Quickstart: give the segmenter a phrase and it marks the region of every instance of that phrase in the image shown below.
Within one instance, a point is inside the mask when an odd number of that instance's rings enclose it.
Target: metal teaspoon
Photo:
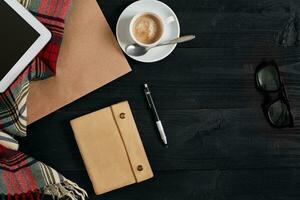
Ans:
[[[147,47],[141,46],[135,43],[136,44],[133,44],[127,45],[125,49],[128,54],[132,56],[141,56],[147,53],[150,49],[161,46],[173,44],[181,43],[189,41],[194,39],[195,37],[195,35],[189,35],[185,36],[182,36],[175,39],[164,42],[151,47]]]

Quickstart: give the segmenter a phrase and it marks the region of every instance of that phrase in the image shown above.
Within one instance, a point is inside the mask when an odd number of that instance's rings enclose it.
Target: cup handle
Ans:
[[[167,25],[175,21],[175,20],[174,16],[170,16],[168,17],[164,20]]]

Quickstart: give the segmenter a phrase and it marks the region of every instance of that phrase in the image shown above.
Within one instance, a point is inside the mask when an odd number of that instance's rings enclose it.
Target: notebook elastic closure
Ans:
[[[127,101],[111,106],[112,112],[120,133],[125,148],[127,153],[128,159],[131,165],[132,171],[135,177],[137,183],[153,177],[153,173],[147,158],[140,136],[137,128],[132,114],[128,103]]]

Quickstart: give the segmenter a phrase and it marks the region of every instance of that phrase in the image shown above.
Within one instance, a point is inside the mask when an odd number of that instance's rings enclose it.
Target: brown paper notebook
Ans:
[[[66,24],[64,38],[58,60],[56,76],[43,81],[32,82],[30,85],[30,90],[27,103],[28,107],[28,122],[29,124],[49,114],[66,105],[121,76],[127,73],[131,70],[119,46],[96,1],[97,0],[73,0],[74,4]]]
[[[154,176],[149,163],[140,137],[132,114],[129,105],[127,101],[125,101],[78,118],[71,121],[71,125],[81,154],[94,189],[95,193],[99,195],[131,184],[141,182]]]

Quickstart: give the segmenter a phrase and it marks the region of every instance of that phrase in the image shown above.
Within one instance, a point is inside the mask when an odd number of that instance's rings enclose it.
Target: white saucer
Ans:
[[[140,0],[135,2],[130,5],[123,11],[118,20],[116,28],[116,34],[118,42],[122,50],[130,57],[138,61],[147,63],[154,62],[161,60],[169,55],[175,48],[176,44],[172,45],[157,47],[150,50],[145,55],[137,57],[128,55],[125,51],[126,45],[134,43],[129,34],[129,25],[132,17],[138,13],[143,12],[153,12],[160,16],[163,20],[173,15],[174,21],[165,26],[165,29],[162,41],[170,40],[176,38],[180,36],[180,27],[178,19],[172,9],[165,4],[159,1],[155,0]]]

